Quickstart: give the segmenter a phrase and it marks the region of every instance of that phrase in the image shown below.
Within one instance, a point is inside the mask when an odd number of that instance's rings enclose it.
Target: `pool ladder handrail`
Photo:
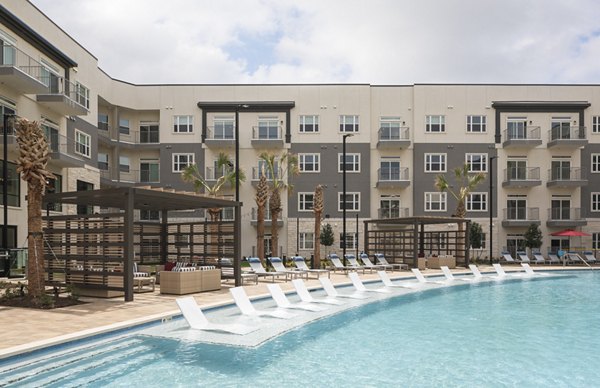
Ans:
[[[570,252],[565,254],[567,257],[567,261],[569,257],[570,256],[575,256],[583,262],[593,271],[594,269],[584,258],[577,253]],[[566,260],[565,261],[566,263]]]

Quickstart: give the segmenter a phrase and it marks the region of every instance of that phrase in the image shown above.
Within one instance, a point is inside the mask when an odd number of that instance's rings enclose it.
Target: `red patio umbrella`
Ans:
[[[576,236],[590,236],[590,234],[572,229],[566,229],[561,231],[552,233],[549,235],[554,236],[565,236],[569,237]]]

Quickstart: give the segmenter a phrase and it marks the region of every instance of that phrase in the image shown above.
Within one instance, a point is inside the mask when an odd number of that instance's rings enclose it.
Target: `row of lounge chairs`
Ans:
[[[230,292],[242,315],[260,317],[267,317],[281,319],[291,319],[298,315],[288,310],[301,310],[309,312],[321,312],[326,310],[328,305],[344,305],[343,299],[368,299],[370,293],[388,294],[394,288],[417,288],[429,284],[449,284],[456,281],[476,282],[486,278],[500,280],[511,277],[541,276],[545,274],[535,273],[528,263],[522,263],[525,272],[513,273],[506,273],[500,264],[494,264],[496,275],[483,275],[475,265],[469,265],[472,272],[472,277],[455,277],[446,265],[441,267],[444,276],[444,280],[428,279],[417,268],[411,269],[418,282],[392,281],[383,269],[377,272],[384,287],[367,288],[362,281],[356,271],[348,274],[354,288],[353,293],[339,293],[329,278],[319,277],[320,283],[327,297],[314,297],[309,291],[303,279],[298,278],[291,280],[300,302],[291,302],[277,283],[267,285],[270,294],[277,308],[260,310],[255,308],[245,291],[243,287],[230,288]],[[220,324],[208,322],[193,296],[175,299],[186,321],[192,329],[223,332],[241,335],[247,334],[258,329],[257,327],[241,324]]]
[[[565,253],[565,257],[562,259],[556,254],[550,253],[547,258],[544,258],[542,254],[538,252],[533,254],[533,258],[531,260],[524,251],[517,251],[517,258],[513,258],[509,252],[502,252],[502,262],[509,264],[529,263],[530,264],[542,264],[559,265],[564,263],[567,264],[578,264],[582,265],[589,264],[597,264],[598,262],[592,251],[586,251],[581,254],[576,252],[569,252]]]

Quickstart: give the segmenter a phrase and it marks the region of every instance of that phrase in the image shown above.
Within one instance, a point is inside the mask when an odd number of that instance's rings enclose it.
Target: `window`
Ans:
[[[571,209],[570,207],[571,203],[570,198],[565,198],[553,197],[551,201],[551,211],[550,220],[571,220]]]
[[[516,180],[527,180],[527,159],[515,159],[513,160],[507,160],[507,181]]]
[[[105,170],[105,171],[109,169],[109,155],[106,153],[98,153],[98,168],[101,170]]]
[[[54,174],[55,178],[47,178],[48,184],[46,188],[46,193],[50,194],[55,193],[62,193],[62,175]],[[62,211],[62,203],[49,203],[46,208],[47,210],[56,211]]]
[[[193,131],[193,116],[185,115],[181,116],[174,116],[174,132],[177,133],[192,133]]]
[[[280,139],[279,128],[279,118],[275,116],[263,116],[258,118],[258,134],[257,139],[265,139],[269,140]]]
[[[360,193],[357,192],[351,193],[346,192],[346,211],[360,211]],[[343,202],[343,193],[338,192],[338,211],[342,211],[344,203]]]
[[[299,133],[312,133],[319,132],[319,115],[301,115],[299,118]]]
[[[400,162],[399,158],[383,158],[380,162],[380,166],[378,180],[381,181],[390,181],[395,182],[400,181]]]
[[[99,113],[98,116],[98,129],[105,130],[105,131],[109,130],[109,118],[107,114]]]
[[[130,173],[130,158],[126,156],[119,156],[119,171],[128,173],[129,171]]]
[[[51,152],[60,152],[59,136],[60,137],[58,128],[53,126],[56,124],[49,125],[49,120],[45,120],[45,123],[41,125],[43,130]]]
[[[506,220],[527,220],[527,201],[525,198],[513,197],[509,197],[507,201],[507,209]]]
[[[443,115],[427,115],[426,118],[426,132],[431,133],[441,133],[445,132],[445,116]]]
[[[269,167],[269,166],[267,162],[263,160],[259,160],[258,163],[258,167],[256,175],[255,175],[257,180],[260,179],[261,173],[265,175],[268,181],[269,180],[273,180],[275,174],[275,178],[279,178],[279,173],[280,173],[277,162],[275,162],[273,168],[273,172]]]
[[[225,208],[221,209],[220,216],[222,221],[230,221],[234,220],[234,208],[230,207]]]
[[[187,154],[173,154],[172,160],[173,162],[172,166],[172,171],[175,172],[181,172],[189,165],[194,164],[194,154],[190,153],[185,153]]]
[[[146,221],[156,221],[160,220],[160,212],[157,210],[140,210],[140,219]],[[158,243],[157,241],[156,246],[160,246],[159,241]]]
[[[507,138],[511,140],[514,139],[527,139],[526,126],[527,128],[527,117],[509,117],[507,120]]]
[[[358,241],[355,233],[346,233],[346,239],[345,237],[346,247],[348,249],[353,250],[357,249],[358,245]],[[340,249],[344,249],[344,236],[341,232],[340,235]]]
[[[302,250],[313,250],[314,248],[314,232],[300,232],[299,235],[299,248]]]
[[[87,109],[89,109],[89,89],[77,81],[75,84],[76,92],[76,101]]]
[[[554,181],[557,180],[566,181],[570,180],[571,170],[570,159],[553,159],[551,163],[551,176],[550,180]]]
[[[233,116],[216,116],[213,120],[213,134],[212,139],[223,140],[234,140],[234,130],[235,120]]]
[[[91,147],[91,137],[87,134],[78,130],[75,130],[75,153],[79,154],[88,158],[90,157]]]
[[[156,123],[141,123],[140,126],[140,140],[139,138],[140,143],[159,143],[159,125]]]
[[[119,132],[122,134],[129,135],[130,133],[130,123],[129,119],[119,119]]]
[[[93,183],[88,182],[80,180],[76,180],[76,190],[79,191],[87,191],[94,190],[94,186]],[[78,204],[77,207],[77,214],[81,215],[86,214],[93,214],[94,210],[94,206],[90,205]]]
[[[160,181],[159,177],[159,173],[160,165],[158,160],[150,159],[141,159],[140,162],[140,182],[147,183],[156,183]]]
[[[401,117],[381,117],[380,119],[379,140],[404,140],[408,139],[408,134],[401,131]]]
[[[487,131],[486,128],[486,116],[478,115],[470,115],[468,116],[467,117],[467,132],[470,133],[484,133]]]
[[[487,193],[477,192],[479,193],[473,193],[469,194],[466,200],[466,207],[467,211],[478,211],[482,212],[487,211]]]
[[[446,154],[433,154],[425,153],[425,172],[446,172]]]
[[[600,116],[593,116],[592,119],[592,133],[600,133]]]
[[[62,94],[63,92],[61,85],[62,77],[58,74],[58,70],[53,66],[46,61],[42,60],[41,75],[41,80],[49,89],[49,94]]]
[[[17,165],[14,163],[8,162],[7,167],[8,172],[7,177],[7,197],[8,195],[7,202],[8,206],[20,207],[20,176],[17,172]],[[3,198],[3,186],[4,185],[0,184],[0,204],[4,205]],[[0,171],[2,171],[4,165],[4,161],[0,160]]]
[[[312,211],[313,209],[314,193],[298,193],[298,211]]]
[[[379,218],[397,218],[401,217],[400,212],[400,199],[396,198],[382,197],[380,200]]]
[[[600,233],[592,233],[592,249],[600,249]]]
[[[359,116],[355,115],[341,115],[340,118],[340,132],[344,132],[349,133],[358,132],[359,130]]]
[[[345,164],[346,172],[360,172],[360,154],[356,153],[350,154],[346,153],[346,159]],[[338,156],[338,172],[343,172],[344,166],[343,159],[343,155],[341,152]]]
[[[446,201],[447,193],[443,192],[425,192],[425,212],[442,211],[446,211]]]
[[[591,172],[594,173],[600,173],[600,154],[596,153],[597,154],[591,154]]]
[[[488,156],[487,154],[483,154],[467,153],[465,156],[465,161],[468,166],[468,172],[471,173],[487,172],[487,162]]]
[[[317,153],[313,154],[298,154],[299,168],[300,172],[320,172],[320,154]]]
[[[596,212],[600,212],[600,192],[592,192],[591,195],[591,211]]]
[[[571,117],[553,117],[551,124],[551,140],[560,139],[571,139]]]

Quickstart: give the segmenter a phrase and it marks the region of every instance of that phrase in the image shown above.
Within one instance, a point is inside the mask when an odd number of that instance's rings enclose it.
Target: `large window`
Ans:
[[[389,158],[383,158],[380,162],[380,167],[378,179],[380,181],[387,181],[396,182],[400,180],[400,159],[391,157]]]
[[[311,211],[313,210],[314,200],[314,193],[311,193],[302,192],[298,193],[298,211]]]
[[[360,172],[360,154],[356,153],[350,154],[346,153],[346,157],[345,164],[346,172]],[[338,155],[338,172],[343,172],[344,167],[343,152]]]
[[[76,91],[76,101],[87,109],[89,109],[89,98],[90,94],[89,89],[77,81],[75,85]]]
[[[349,133],[358,132],[359,130],[359,116],[357,115],[341,115],[340,118],[340,132],[344,132]]]
[[[445,192],[425,192],[425,211],[428,212],[442,211],[446,211],[447,206],[446,205],[446,200],[447,196]]]
[[[304,173],[309,172],[320,172],[320,155],[318,152],[313,154],[298,154],[299,170]]]
[[[467,132],[470,133],[484,133],[487,131],[486,128],[486,116],[478,115],[470,115],[468,116],[467,117]]]
[[[474,193],[470,193],[467,197],[466,202],[466,207],[467,211],[482,212],[487,211],[487,193],[479,192]]]
[[[299,118],[299,133],[312,133],[319,132],[319,115],[301,115]]]
[[[159,143],[159,125],[156,123],[140,123],[140,143]]]
[[[401,217],[400,212],[400,199],[398,198],[382,197],[380,200],[380,205],[379,218],[397,218]]]
[[[600,233],[596,232],[597,233],[592,233],[592,249],[600,249]]]
[[[129,135],[130,133],[130,123],[129,119],[126,119],[122,118],[120,119],[119,120],[119,132],[122,134]]]
[[[262,116],[258,118],[258,134],[257,138],[262,139],[273,140],[281,138],[279,132],[279,118],[276,116]]]
[[[346,192],[346,211],[360,211],[360,193],[356,192],[350,193]],[[342,211],[344,206],[343,199],[343,193],[338,192],[338,211]]]
[[[141,159],[140,162],[140,182],[147,183],[156,183],[160,181],[159,175],[160,165],[158,160],[152,159]]]
[[[526,131],[527,123],[527,117],[509,117],[507,120],[507,139],[526,139],[527,137]]]
[[[109,169],[109,155],[106,153],[98,153],[98,168],[105,171]]]
[[[313,250],[314,248],[314,232],[300,232],[299,235],[299,249],[304,250]]]
[[[178,154],[173,154],[172,161],[173,159],[172,170],[174,172],[181,172],[189,165],[194,164],[194,154],[192,153],[176,153]]]
[[[76,190],[79,191],[87,191],[94,190],[94,186],[92,183],[80,180],[76,180]],[[81,215],[86,214],[93,214],[94,210],[94,206],[78,204],[77,207],[77,214]]]
[[[571,220],[571,202],[570,198],[566,197],[567,198],[559,197],[553,197],[551,201],[551,220]]]
[[[592,133],[600,133],[600,116],[593,116],[592,119]]]
[[[516,180],[527,180],[527,159],[514,159],[507,161],[507,181]]]
[[[87,134],[78,130],[75,130],[75,153],[79,154],[88,158],[90,157],[91,149],[91,137]]]
[[[379,140],[405,140],[404,136],[402,136],[401,131],[401,117],[381,117],[380,119]]]
[[[55,124],[50,122],[49,120],[45,120],[45,123],[41,125],[43,130],[51,152],[60,152],[60,141],[59,130]]]
[[[193,131],[193,116],[189,115],[183,115],[179,116],[174,116],[174,132],[177,133],[192,133]]]
[[[58,174],[54,174],[55,178],[47,178],[48,184],[46,188],[46,194],[58,193],[62,193],[62,176]],[[45,209],[55,211],[62,211],[62,204],[58,203],[49,203]]]
[[[596,212],[600,212],[600,192],[592,192],[591,195],[591,211]]]
[[[433,172],[437,173],[442,172],[446,172],[446,153],[441,154],[427,153],[425,155],[425,172]]]
[[[487,172],[487,161],[488,155],[484,153],[485,154],[471,153],[467,153],[465,156],[465,161],[468,166],[468,172],[471,173]]]
[[[441,133],[445,132],[445,116],[443,115],[427,115],[426,118],[426,132],[431,133]]]
[[[506,216],[507,220],[527,220],[527,202],[526,198],[523,198],[519,196],[512,196],[507,199],[507,212]]]
[[[597,154],[591,154],[591,172],[594,173],[600,173],[600,154],[596,153]]]
[[[98,129],[105,130],[106,132],[109,128],[109,117],[107,114],[99,113],[98,116]]]
[[[553,117],[551,124],[551,135],[552,133],[551,140],[560,139],[571,139],[571,117]]]
[[[17,172],[17,165],[8,161],[7,168],[8,172],[7,179],[7,186],[8,206],[20,207],[20,176]],[[0,181],[0,204],[4,205],[3,198],[3,185]],[[0,160],[0,171],[3,171],[4,161]]]
[[[355,233],[346,233],[345,243],[347,249],[353,250],[357,249],[358,245],[358,240]],[[341,232],[340,235],[340,249],[344,249],[344,236]]]
[[[130,163],[130,158],[126,156],[119,156],[119,170],[120,172],[129,173],[130,171],[131,161]]]
[[[559,158],[551,160],[551,176],[550,180],[558,180],[562,181],[571,179],[570,174],[571,176],[571,164],[570,160],[566,158],[564,159],[557,159]]]
[[[233,116],[215,116],[213,120],[213,134],[212,138],[218,140],[234,140],[234,130],[235,120]]]

